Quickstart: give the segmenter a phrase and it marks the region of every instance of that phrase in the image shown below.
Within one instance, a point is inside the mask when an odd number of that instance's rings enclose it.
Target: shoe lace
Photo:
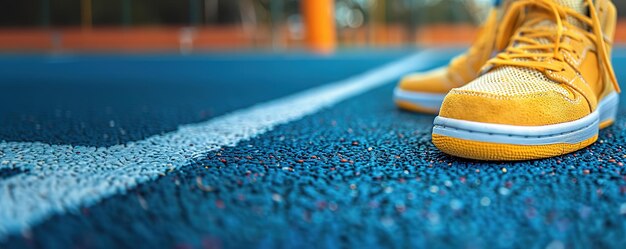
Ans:
[[[510,40],[508,47],[502,52],[487,62],[485,70],[501,66],[514,66],[532,68],[543,72],[547,70],[559,72],[565,70],[565,60],[562,51],[576,52],[572,45],[561,40],[566,37],[576,41],[582,41],[581,33],[577,31],[577,26],[567,21],[566,17],[572,17],[591,28],[593,33],[583,32],[596,46],[599,54],[598,63],[600,71],[606,70],[616,91],[620,91],[610,59],[606,42],[603,35],[602,26],[597,12],[593,5],[592,0],[584,0],[589,10],[589,17],[573,10],[562,6],[551,0],[518,0],[509,7],[510,13],[501,24],[499,35],[510,35],[514,28],[517,33]],[[526,14],[524,10],[528,7],[542,9],[552,17],[556,24],[556,34],[553,27],[542,27],[538,24],[545,20],[545,15],[536,15],[535,18],[531,18],[522,26],[518,28],[515,24],[520,20],[524,20]],[[497,43],[496,47],[501,48],[507,45]],[[550,42],[539,42],[543,39]],[[501,38],[500,41],[508,41]]]

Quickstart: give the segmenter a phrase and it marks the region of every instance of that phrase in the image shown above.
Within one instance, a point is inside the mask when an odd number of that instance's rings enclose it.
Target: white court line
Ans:
[[[28,172],[11,177],[0,182],[0,242],[9,235],[23,231],[53,215],[76,210],[81,207],[94,204],[106,197],[125,192],[141,183],[154,180],[168,171],[186,165],[195,157],[225,146],[234,146],[240,141],[249,139],[264,133],[276,126],[296,120],[371,89],[390,82],[407,73],[424,68],[429,65],[429,58],[442,55],[434,51],[424,51],[357,76],[227,114],[204,122],[180,126],[178,130],[162,135],[155,135],[140,141],[107,147],[97,147],[62,145],[51,145],[38,142],[0,142],[0,168],[10,168],[27,169]]]

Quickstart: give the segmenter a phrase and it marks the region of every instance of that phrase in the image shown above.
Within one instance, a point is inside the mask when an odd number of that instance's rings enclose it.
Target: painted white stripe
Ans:
[[[0,181],[0,241],[10,234],[19,232],[39,223],[54,214],[74,211],[83,206],[88,206],[117,193],[123,193],[141,183],[153,180],[169,171],[189,163],[191,159],[224,146],[234,146],[239,142],[260,135],[281,124],[296,120],[371,89],[390,82],[411,71],[422,69],[428,65],[430,57],[436,55],[434,51],[425,51],[357,76],[228,114],[205,122],[181,126],[178,130],[167,134],[150,137],[144,140],[108,147],[96,147],[61,145],[52,145],[35,142],[0,142],[0,168],[16,168],[29,170],[29,172]]]

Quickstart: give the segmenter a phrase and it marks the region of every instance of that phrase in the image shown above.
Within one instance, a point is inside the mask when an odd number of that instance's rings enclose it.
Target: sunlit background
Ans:
[[[208,50],[256,49],[265,50],[289,50],[310,48],[305,40],[306,32],[303,1],[295,0],[21,0],[17,1],[1,1],[0,6],[0,51],[80,51],[84,50],[135,51],[174,50],[184,52]],[[368,47],[391,47],[442,44],[465,44],[471,41],[476,28],[484,18],[493,0],[336,0],[333,7],[335,46],[339,48]],[[622,13],[626,13],[626,1],[614,1]],[[623,41],[624,33],[619,27],[617,41]]]

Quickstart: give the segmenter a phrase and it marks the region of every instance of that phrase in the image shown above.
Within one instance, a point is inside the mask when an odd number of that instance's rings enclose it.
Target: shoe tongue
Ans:
[[[554,2],[564,7],[566,7],[586,16],[588,15],[588,9],[585,5],[583,0],[554,0]],[[578,20],[576,18],[569,16],[571,17],[567,17],[568,22],[577,26],[586,30],[587,26],[583,24]]]
[[[584,5],[584,0],[551,0],[554,2],[562,6],[570,8],[580,13],[586,13],[586,9]],[[502,0],[500,4],[505,7],[512,3],[516,1],[517,0]]]
[[[587,13],[587,8],[586,8],[583,0],[552,0],[556,3],[562,6],[567,7],[579,13],[586,15]]]
[[[588,15],[588,10],[584,3],[584,0],[547,0],[552,1],[556,3],[561,6],[568,8],[577,12],[584,15]],[[588,27],[577,19],[571,16],[566,17],[566,19],[569,23],[579,27],[583,29],[587,29]],[[554,25],[554,22],[551,20],[547,20],[537,25],[539,26],[549,26]],[[510,1],[516,1],[512,0]]]
[[[575,11],[587,15],[587,8],[584,3],[584,0],[545,0],[547,1],[551,1],[561,6],[571,9]],[[536,9],[527,9],[526,11],[528,20],[531,20],[535,17],[545,18],[546,14],[544,13],[550,12],[548,16],[552,16],[551,10],[541,9],[540,10],[537,6]],[[554,18],[547,18],[543,20],[532,25],[532,27],[537,28],[547,28],[552,29],[553,27],[556,31],[556,23]],[[588,27],[576,18],[571,16],[566,17],[567,22],[584,30],[586,30]],[[541,38],[535,38],[533,39],[541,44],[549,44],[553,42],[549,39],[539,37]],[[505,8],[507,5],[515,2],[517,0],[504,0],[502,3]],[[526,45],[523,41],[520,43],[516,43],[511,46],[515,47],[520,47]],[[524,61],[529,59],[521,58],[517,58],[513,60]],[[540,51],[530,51],[533,52],[542,52]]]

